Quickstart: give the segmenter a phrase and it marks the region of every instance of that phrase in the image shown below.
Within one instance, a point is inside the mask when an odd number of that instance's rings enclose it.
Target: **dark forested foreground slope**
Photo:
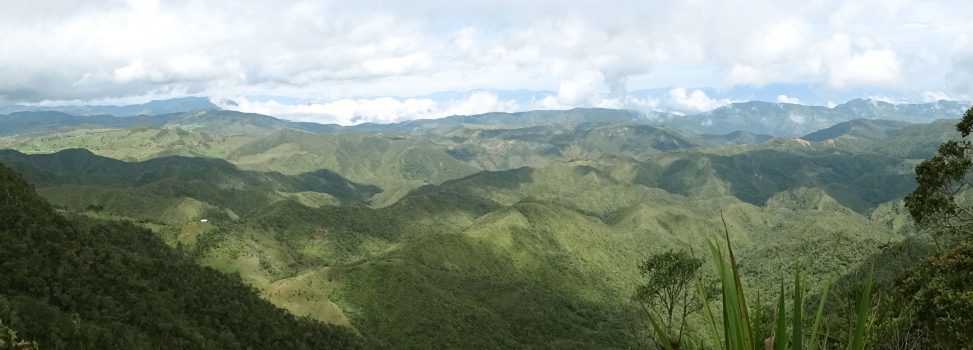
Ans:
[[[683,129],[651,124],[635,113],[605,109],[496,114],[348,128],[301,125],[236,112],[210,111],[143,117],[145,126],[112,119],[52,128],[39,119],[8,119],[26,127],[1,139],[0,161],[18,171],[40,194],[72,218],[56,221],[85,242],[131,257],[180,269],[178,281],[196,290],[240,290],[252,304],[261,300],[233,280],[191,263],[238,275],[263,298],[295,315],[353,328],[369,348],[639,348],[651,346],[652,330],[632,295],[644,280],[636,266],[647,257],[673,249],[700,253],[728,227],[748,289],[771,297],[799,264],[809,291],[835,279],[843,294],[851,294],[874,261],[883,291],[920,289],[924,282],[949,284],[952,276],[919,274],[903,283],[900,274],[934,250],[927,235],[918,233],[901,199],[916,188],[914,164],[935,154],[940,143],[959,136],[952,122],[917,124],[854,117],[918,121],[941,116],[952,104],[894,108],[882,104],[855,102],[836,109],[737,104],[727,122],[747,116],[743,108],[777,108],[770,114],[752,114],[780,124],[795,113],[820,113],[815,122],[786,130],[806,136],[776,138],[755,133],[694,134]],[[250,311],[221,318],[236,309],[208,309],[182,314],[165,308],[187,308],[180,288],[166,275],[148,275],[139,263],[125,263],[111,280],[86,280],[85,293],[120,284],[160,292],[159,299],[134,308],[90,296],[78,302],[72,293],[62,299],[20,293],[63,319],[138,320],[116,326],[131,330],[134,345],[153,344],[155,334],[198,334],[213,344],[263,344],[235,332],[250,329],[267,342],[325,330],[277,311],[260,311],[289,321],[263,321],[274,337],[248,327]],[[715,347],[701,314],[689,318],[690,342]],[[834,325],[842,324],[848,298],[835,298],[826,310]],[[93,301],[127,317],[80,313]],[[52,341],[34,326],[18,321],[24,338]],[[144,310],[166,315],[172,322],[139,319]],[[36,264],[57,272],[63,258]],[[943,310],[913,305],[933,316]],[[87,247],[79,243],[55,243],[55,247]],[[127,224],[96,221],[90,217],[132,222]],[[888,331],[911,332],[911,323]],[[129,275],[150,280],[141,284],[129,280]],[[76,329],[54,322],[51,329]],[[91,265],[73,264],[65,273]],[[157,329],[171,323],[191,326]],[[16,297],[2,294],[12,306]],[[825,123],[823,130],[804,130]],[[847,333],[841,325],[832,334]]]
[[[297,314],[355,327],[372,347],[517,347],[633,347],[642,342],[644,328],[628,299],[638,274],[632,263],[651,253],[671,248],[699,247],[719,232],[719,211],[726,211],[750,276],[775,280],[790,255],[821,256],[807,270],[812,281],[820,281],[837,272],[854,270],[870,254],[888,242],[901,240],[909,231],[897,203],[870,195],[873,187],[861,186],[834,191],[825,185],[868,175],[898,176],[893,164],[863,162],[824,153],[811,156],[792,154],[799,166],[784,172],[789,163],[755,154],[754,159],[691,153],[680,156],[696,165],[694,170],[674,161],[667,165],[624,158],[602,158],[547,166],[481,173],[414,190],[392,205],[378,208],[356,205],[310,206],[284,196],[240,196],[262,191],[260,187],[230,185],[254,175],[217,161],[187,158],[164,158],[138,163],[122,163],[75,149],[48,155],[27,155],[8,151],[2,161],[25,171],[43,193],[60,205],[92,215],[137,217],[164,224],[157,232],[205,265],[239,274],[265,297]],[[165,203],[199,202],[215,209],[177,217],[149,208],[146,198],[166,199]],[[765,189],[758,197],[737,197],[732,188],[747,185]],[[774,182],[753,185],[744,174],[759,171]],[[250,209],[238,218],[216,215],[227,210],[239,213],[244,202]],[[892,199],[909,190],[889,188],[884,192]],[[208,171],[193,171],[195,162],[212,163]],[[138,175],[139,181],[125,180],[126,174]],[[862,204],[855,211],[842,203]],[[760,287],[772,292],[772,283]],[[856,167],[839,166],[844,161]]]
[[[355,348],[360,340],[349,330],[294,317],[258,297],[256,293],[238,279],[195,264],[167,246],[152,232],[130,224],[98,221],[79,217],[67,218],[58,214],[9,168],[0,166],[0,281],[0,320],[24,338],[35,341],[44,349],[128,349],[145,348],[254,349],[291,348],[298,349]]]

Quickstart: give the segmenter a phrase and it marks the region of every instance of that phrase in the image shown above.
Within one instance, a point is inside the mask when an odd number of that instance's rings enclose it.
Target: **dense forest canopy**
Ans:
[[[261,299],[236,277],[197,265],[165,244],[158,236],[144,228],[122,222],[104,221],[77,216],[66,217],[58,213],[15,173],[5,166],[0,165],[0,254],[3,258],[0,269],[0,320],[22,338],[36,342],[46,349],[117,348],[181,348],[185,349],[274,348],[310,349],[359,347],[360,342],[350,330],[293,316]]]
[[[968,247],[962,216],[969,159],[962,120],[921,124],[858,118],[797,138],[740,133],[713,136],[632,120],[630,111],[605,124],[593,121],[617,113],[609,109],[519,114],[494,114],[349,131],[273,122],[259,116],[210,111],[168,115],[158,126],[97,125],[69,122],[0,138],[4,180],[3,235],[4,277],[0,284],[0,321],[20,339],[37,342],[43,348],[323,348],[568,348],[714,347],[724,332],[710,325],[733,319],[722,315],[724,296],[711,286],[722,276],[708,246],[732,244],[749,317],[759,317],[751,341],[777,333],[778,298],[788,314],[787,338],[831,344],[857,343],[876,348],[952,348],[966,346],[968,291],[962,284]],[[871,281],[867,331],[858,331],[859,304],[865,280]],[[653,329],[649,316],[662,310],[673,316],[659,319],[664,336]],[[811,335],[820,304],[820,332]],[[705,299],[696,287],[705,282]]]

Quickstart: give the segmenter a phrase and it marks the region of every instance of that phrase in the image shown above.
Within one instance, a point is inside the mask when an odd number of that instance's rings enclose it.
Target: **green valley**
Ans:
[[[973,350],[973,20],[973,2],[953,0],[677,1],[553,1],[116,0],[110,1],[0,1],[0,350],[229,349],[252,350],[326,349]]]
[[[725,222],[749,290],[772,296],[798,260],[809,287],[861,272],[874,257],[922,238],[901,201],[916,187],[913,165],[935,152],[935,144],[956,136],[948,123],[918,124],[857,118],[798,138],[776,138],[754,134],[700,135],[622,118],[595,123],[611,110],[574,110],[520,115],[491,114],[430,122],[336,130],[265,121],[264,117],[213,112],[193,112],[181,118],[163,114],[155,125],[127,127],[131,122],[95,125],[66,123],[49,131],[12,134],[1,139],[0,162],[18,172],[60,211],[83,222],[104,222],[153,235],[187,260],[239,277],[264,299],[293,314],[342,327],[369,348],[631,348],[647,346],[651,331],[631,295],[639,284],[638,261],[673,248],[705,254],[707,243],[722,237]],[[694,342],[708,342],[701,318],[693,318]],[[20,331],[28,339],[44,339],[36,331]],[[891,283],[893,271],[881,281]]]

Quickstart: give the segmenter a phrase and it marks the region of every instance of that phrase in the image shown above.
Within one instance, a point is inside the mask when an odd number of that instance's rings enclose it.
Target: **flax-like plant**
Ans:
[[[857,306],[855,329],[852,335],[850,349],[856,350],[865,349],[866,337],[865,335],[870,325],[867,317],[870,309],[870,303],[872,283],[874,271],[874,266],[871,266],[863,291],[858,301]]]
[[[807,339],[807,350],[818,350],[821,346],[820,330],[822,325],[829,329],[824,320],[824,311],[831,285],[830,281],[823,286],[809,335],[805,333],[803,311],[805,300],[800,266],[795,262],[794,287],[791,315],[787,314],[785,303],[786,288],[782,280],[778,302],[774,334],[760,334],[761,325],[760,312],[756,314],[752,325],[743,288],[729,236],[728,229],[724,220],[727,256],[714,242],[709,242],[709,248],[721,282],[723,314],[722,342],[719,335],[720,331],[709,303],[704,303],[704,311],[717,344],[724,350],[761,350],[772,344],[773,348],[779,350],[805,350],[804,344]],[[864,350],[866,343],[866,336],[869,325],[868,316],[873,275],[873,268],[869,273],[857,305],[855,326],[847,347],[850,350]],[[787,322],[790,316],[790,338],[787,333]],[[696,288],[701,294],[703,289]],[[759,308],[759,294],[757,300]]]
[[[820,293],[821,299],[818,304],[817,312],[816,312],[810,335],[808,350],[817,350],[819,345],[819,336],[818,336],[820,328],[827,297],[832,283],[830,279],[825,285]]]

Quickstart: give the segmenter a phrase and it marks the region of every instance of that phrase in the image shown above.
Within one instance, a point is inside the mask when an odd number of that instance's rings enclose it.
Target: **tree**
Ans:
[[[916,178],[918,185],[915,191],[906,197],[905,204],[914,220],[919,227],[932,230],[935,234],[949,238],[970,238],[970,226],[973,222],[973,202],[963,201],[965,193],[973,184],[973,142],[968,138],[973,131],[973,107],[971,107],[955,127],[962,137],[958,140],[951,140],[941,144],[936,155],[920,163],[916,168]]]
[[[970,107],[955,126],[962,138],[941,143],[936,155],[920,163],[916,168],[917,189],[905,198],[905,203],[915,223],[939,238],[942,251],[906,271],[895,282],[888,308],[881,310],[876,348],[893,348],[908,344],[916,348],[947,349],[973,347],[973,338],[969,331],[973,325],[973,286],[969,282],[973,274],[973,194],[970,190],[973,186],[973,142],[970,137],[973,132],[973,107]]]
[[[18,337],[17,332],[9,328],[0,319],[0,350],[34,350],[38,349],[38,344],[35,342],[23,340]]]
[[[699,271],[703,264],[703,260],[695,257],[684,251],[676,251],[670,250],[664,253],[654,255],[639,264],[638,268],[645,280],[645,284],[639,286],[633,296],[633,300],[641,305],[648,318],[658,314],[661,319],[656,320],[669,339],[658,339],[657,335],[652,337],[658,347],[663,348],[663,342],[667,342],[674,348],[680,348],[686,329],[688,316],[702,309],[703,304],[695,285],[699,277]],[[716,291],[715,287],[706,287],[704,292],[708,299],[715,297]]]

